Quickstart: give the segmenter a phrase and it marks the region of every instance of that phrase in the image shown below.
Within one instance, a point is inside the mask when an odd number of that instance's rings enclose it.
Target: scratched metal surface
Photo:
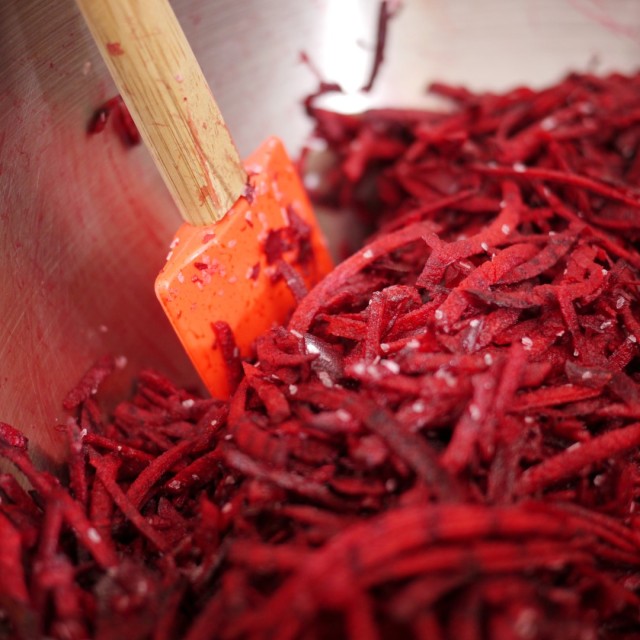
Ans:
[[[92,111],[115,91],[72,0],[1,0],[0,11],[0,419],[21,428],[37,445],[42,459],[58,460],[63,453],[57,422],[63,419],[59,403],[70,385],[96,357],[108,352],[126,356],[129,363],[111,386],[114,397],[129,385],[132,373],[144,365],[154,366],[185,383],[196,379],[153,298],[152,283],[179,220],[144,148],[127,149],[109,127],[102,134],[88,137],[84,130]],[[539,85],[553,81],[569,69],[631,70],[640,60],[640,3],[633,0],[409,0],[390,28],[387,60],[375,91],[368,97],[356,92],[368,73],[378,0],[177,0],[173,3],[243,153],[247,153],[268,134],[278,134],[294,152],[310,128],[298,101],[315,86],[312,75],[299,61],[299,51],[306,50],[328,78],[340,81],[348,92],[333,103],[337,108],[351,110],[384,103],[423,105],[426,82],[436,79],[498,90],[522,81]]]

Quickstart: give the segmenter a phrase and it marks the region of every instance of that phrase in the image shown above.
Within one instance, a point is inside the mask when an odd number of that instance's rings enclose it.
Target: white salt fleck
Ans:
[[[623,296],[619,296],[616,301],[616,309],[621,309],[624,305],[626,301],[624,297]]]
[[[319,348],[312,342],[310,341],[305,341],[305,344],[307,352],[311,354],[319,354],[320,352]]]
[[[365,259],[369,259],[373,258],[373,251],[369,249],[367,249],[367,250],[363,252],[363,258]]]
[[[184,283],[185,279],[183,274],[182,271],[179,271],[177,275],[177,279],[180,284]]]
[[[532,349],[533,345],[533,340],[527,336],[523,336],[521,340],[522,346],[523,344],[524,349],[528,351]]]
[[[627,339],[632,343],[636,343],[637,341],[637,340],[636,336],[632,334],[633,335],[629,335]]]
[[[364,375],[365,371],[365,366],[362,362],[358,362],[353,366],[353,370],[356,375],[360,376]]]
[[[606,478],[603,474],[599,474],[594,477],[593,482],[595,486],[599,487],[603,485],[606,480]]]
[[[562,330],[556,333],[556,337],[561,337],[565,334],[565,330]]]
[[[518,162],[513,164],[513,170],[516,172],[521,173],[526,171],[526,166],[523,164]]]
[[[491,355],[492,354],[487,353],[485,354],[484,355],[484,360],[485,364],[489,366],[490,365],[493,363],[493,359]]]
[[[366,367],[366,372],[370,377],[374,379],[378,379],[380,378],[380,374],[376,367],[372,365]]]
[[[476,328],[480,325],[480,321],[477,319],[472,319],[470,322],[470,326],[474,328]]]
[[[289,391],[290,395],[294,395],[297,393],[298,389],[297,385],[291,384],[289,386]]]
[[[174,249],[179,243],[180,241],[179,237],[175,237],[169,246],[170,249]]]
[[[393,373],[396,374],[400,372],[400,367],[396,361],[384,359],[379,363]]]
[[[539,126],[545,131],[549,131],[556,127],[557,123],[557,121],[552,117],[548,117],[544,119],[543,119]]]
[[[217,426],[218,422],[219,421],[215,419],[210,421],[210,426]]]
[[[388,353],[390,349],[390,345],[387,343],[380,343],[380,348],[384,353]]]
[[[532,424],[535,422],[535,418],[532,416],[525,416],[524,420],[526,424]]]
[[[166,257],[166,261],[169,261],[171,258],[173,254],[173,251],[169,251]]]
[[[548,234],[548,236],[552,237],[556,235],[556,232],[554,231],[549,231]]]
[[[328,388],[334,387],[333,386],[333,382],[329,374],[325,371],[322,371],[318,372],[318,377],[323,385]]]
[[[508,224],[503,224],[501,228],[501,230],[504,235],[508,235],[509,234],[511,230]]]
[[[475,404],[471,404],[470,406],[469,404],[469,413],[471,417],[474,421],[478,421],[479,420],[481,416],[481,412],[480,408],[476,405]]]
[[[200,476],[199,476],[196,474],[191,474],[191,479],[196,482],[200,480]]]
[[[195,400],[193,399],[184,399],[186,400],[182,401],[182,406],[185,408],[192,408],[195,404]]]
[[[593,377],[593,373],[590,371],[584,371],[581,377],[584,380],[588,380],[592,378]]]
[[[608,274],[608,270],[604,268],[601,271],[602,275],[605,276]]]
[[[435,377],[439,379],[443,379],[447,385],[452,388],[456,385],[456,378],[449,372],[445,368],[440,368],[435,372]]]
[[[440,320],[444,318],[444,313],[442,310],[438,309],[437,308],[434,315],[436,320]]]
[[[173,490],[180,490],[182,486],[181,482],[177,480],[172,480],[171,482],[167,484],[168,488],[172,489]]]
[[[232,506],[231,503],[226,503],[221,509],[222,513],[228,513],[232,510]]]
[[[576,348],[573,353],[574,357],[578,357],[579,356],[579,352]]]
[[[87,535],[90,540],[95,543],[99,543],[101,541],[101,537],[99,533],[95,528],[91,527],[87,530]]]
[[[290,333],[296,337],[300,339],[303,338],[303,335],[299,332],[296,330],[290,330]]]
[[[489,248],[489,246],[486,242],[482,242],[480,246],[486,252],[488,252]]]
[[[567,450],[568,451],[574,451],[580,448],[583,445],[579,442],[575,442],[575,443],[568,447]]]
[[[426,408],[426,403],[422,400],[417,400],[412,404],[411,408],[413,412],[418,413],[423,412]]]
[[[408,343],[407,341],[406,347],[410,349],[415,349],[419,348],[420,344],[420,342],[416,339],[411,339]]]
[[[336,411],[336,416],[340,421],[345,422],[349,422],[351,419],[351,414],[345,410],[344,409],[340,409]]]

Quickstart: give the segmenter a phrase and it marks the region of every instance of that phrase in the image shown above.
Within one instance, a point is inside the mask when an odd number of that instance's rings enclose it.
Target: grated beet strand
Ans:
[[[284,278],[299,302],[287,326],[274,328],[256,340],[253,359],[241,362],[228,325],[212,326],[236,390],[229,403],[199,397],[150,370],[140,372],[133,395],[107,416],[100,409],[98,387],[114,369],[112,358],[99,361],[67,396],[69,459],[59,478],[33,467],[24,436],[0,422],[0,455],[20,471],[0,476],[0,638],[173,640],[374,639],[400,638],[552,640],[630,640],[640,636],[640,471],[639,274],[640,77],[574,75],[542,92],[519,87],[505,94],[480,94],[439,84],[432,89],[451,104],[449,111],[380,110],[345,116],[317,108],[313,96],[305,103],[332,158],[315,199],[357,211],[375,231],[370,240],[309,293],[278,263],[282,249],[296,249],[302,267],[307,259],[306,232],[289,210],[296,234],[267,238],[264,246],[274,277]],[[337,88],[325,82],[317,95]],[[26,476],[28,492],[16,481]]]

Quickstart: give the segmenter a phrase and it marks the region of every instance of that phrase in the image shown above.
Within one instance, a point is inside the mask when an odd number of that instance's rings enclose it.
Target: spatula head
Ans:
[[[325,240],[318,226],[307,196],[295,169],[279,140],[271,137],[244,163],[250,178],[247,189],[223,219],[213,225],[203,226],[182,225],[175,237],[166,264],[156,280],[156,294],[184,347],[213,397],[226,398],[232,390],[225,358],[212,326],[219,321],[226,322],[232,330],[241,356],[247,356],[254,339],[274,325],[285,321],[297,302],[291,289],[310,288],[333,267]]]

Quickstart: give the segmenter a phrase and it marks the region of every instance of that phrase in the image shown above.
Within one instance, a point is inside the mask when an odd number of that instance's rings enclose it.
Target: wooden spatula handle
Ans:
[[[209,224],[223,217],[240,195],[246,182],[246,176],[236,148],[196,59],[170,5],[167,0],[76,0],[121,94],[185,220],[193,224]]]

